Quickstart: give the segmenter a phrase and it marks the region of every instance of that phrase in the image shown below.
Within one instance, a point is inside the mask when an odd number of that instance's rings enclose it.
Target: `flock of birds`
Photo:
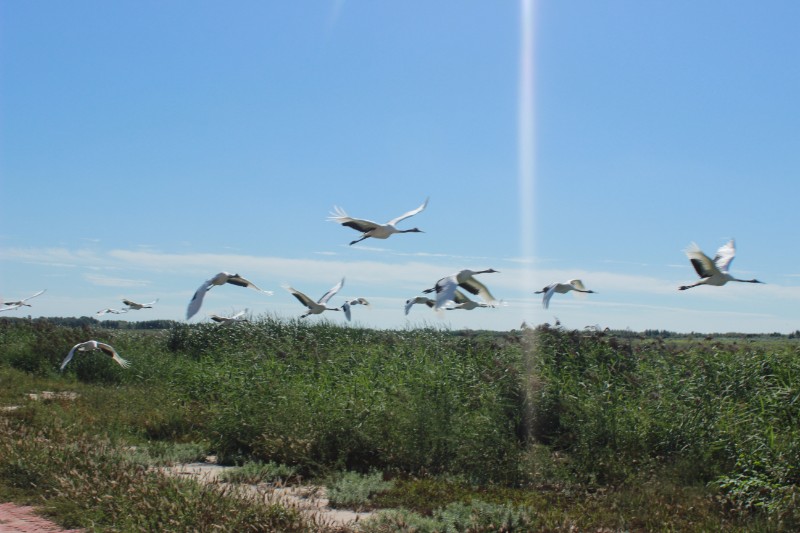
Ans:
[[[437,311],[458,309],[469,310],[502,305],[476,276],[482,274],[499,272],[491,268],[477,271],[464,269],[438,280],[433,287],[423,290],[422,294],[430,294],[436,297],[418,296],[405,300],[405,312],[407,316],[414,305],[423,304]],[[685,252],[700,279],[692,284],[679,286],[679,290],[685,290],[702,285],[721,286],[730,281],[753,283],[764,283],[756,279],[747,280],[735,278],[730,274],[729,269],[735,255],[735,243],[732,239],[718,249],[713,259],[706,255],[695,243],[691,243]],[[397,229],[398,223],[423,211],[429,203],[427,198],[423,204],[383,224],[367,220],[352,218],[342,209],[336,206],[328,219],[362,233],[359,238],[351,241],[350,246],[368,238],[387,239],[392,235],[401,233],[422,232],[419,228]],[[306,309],[300,319],[328,311],[341,311],[351,321],[351,307],[358,305],[370,306],[369,302],[361,297],[345,301],[341,306],[329,306],[328,302],[344,287],[345,277],[315,301],[292,286],[284,285],[284,289],[294,296]],[[189,302],[186,314],[187,321],[199,312],[206,294],[214,287],[229,284],[251,289],[269,295],[273,293],[261,289],[252,282],[238,274],[220,272],[200,285]],[[74,346],[61,364],[62,372],[77,352],[102,351],[125,369],[130,363],[121,357],[110,345],[94,340],[90,340]],[[579,293],[596,293],[587,289],[579,278],[553,283],[534,293],[543,294],[542,305],[547,309],[554,293],[563,294],[573,291]],[[119,309],[108,308],[97,312],[97,315],[126,313],[130,311],[151,308],[159,301],[140,303],[123,298],[126,307]],[[245,320],[246,310],[227,317],[213,314],[208,317],[223,326],[228,326]],[[31,305],[26,302],[42,294],[44,290],[21,300],[0,302],[0,312],[12,310]],[[482,301],[471,300],[463,291],[479,297]]]

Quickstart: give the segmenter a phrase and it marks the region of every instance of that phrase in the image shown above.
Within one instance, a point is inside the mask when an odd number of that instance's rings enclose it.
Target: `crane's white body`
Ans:
[[[422,205],[395,218],[384,224],[380,224],[369,220],[352,218],[340,207],[334,205],[334,211],[328,219],[343,225],[354,229],[362,233],[360,238],[350,242],[350,246],[367,238],[386,239],[392,235],[398,233],[421,232],[418,228],[413,228],[405,230],[401,230],[396,227],[396,224],[403,220],[419,213],[425,209],[428,203],[428,198]]]
[[[587,290],[580,279],[573,279],[563,283],[553,283],[534,293],[535,294],[544,294],[543,299],[543,306],[546,310],[549,306],[550,300],[555,293],[564,294],[571,291],[582,293],[593,293],[596,291]]]
[[[733,281],[751,283],[764,283],[756,279],[747,280],[734,278],[728,271],[736,253],[734,240],[732,239],[718,249],[713,260],[703,253],[697,244],[693,242],[688,246],[685,252],[696,272],[701,279],[697,282],[693,284],[680,286],[678,290],[685,290],[702,285],[719,286],[725,285],[728,281]]]
[[[307,312],[300,316],[300,318],[304,318],[312,314],[320,314],[326,310],[333,311],[339,311],[343,309],[339,307],[327,307],[328,300],[336,294],[344,285],[345,277],[341,281],[329,290],[318,300],[316,302],[303,293],[287,285],[283,287],[298,299],[308,310]]]
[[[85,352],[99,350],[109,356],[123,368],[127,368],[130,366],[130,362],[120,357],[114,348],[107,344],[94,340],[90,340],[85,342],[77,344],[70,350],[67,356],[63,361],[59,370],[63,371],[66,366],[72,359],[76,351]]]
[[[198,312],[202,305],[205,293],[215,286],[223,285],[227,283],[243,287],[250,288],[268,295],[272,295],[272,291],[264,291],[248,280],[237,274],[232,274],[225,272],[221,272],[213,277],[205,281],[197,290],[194,294],[188,306],[186,318],[188,320]]]
[[[481,282],[474,278],[475,275],[485,273],[494,273],[498,271],[490,268],[484,270],[476,271],[465,269],[439,280],[433,288],[427,289],[422,292],[427,293],[436,292],[436,301],[435,310],[442,309],[455,302],[455,293],[457,288],[460,287],[473,295],[477,295],[489,305],[496,305],[497,301],[485,286]]]

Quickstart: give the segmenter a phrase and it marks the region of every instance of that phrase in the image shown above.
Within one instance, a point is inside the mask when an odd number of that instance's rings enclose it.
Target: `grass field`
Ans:
[[[661,338],[543,327],[502,333],[426,329],[382,331],[266,318],[230,327],[176,324],[162,330],[102,329],[87,325],[68,327],[41,320],[0,320],[0,406],[19,406],[0,417],[0,497],[43,504],[63,525],[108,530],[206,530],[221,524],[227,531],[312,531],[314,526],[296,512],[277,505],[243,504],[233,496],[155,473],[148,465],[188,461],[214,453],[225,463],[243,465],[240,480],[311,482],[326,485],[336,506],[386,510],[358,526],[365,531],[545,531],[570,530],[687,531],[791,531],[800,527],[800,356],[800,340],[783,338]],[[110,343],[133,365],[125,371],[99,352],[77,355],[62,374],[56,370],[71,346],[91,338]],[[43,391],[77,393],[75,400],[59,395],[35,402],[28,394]]]

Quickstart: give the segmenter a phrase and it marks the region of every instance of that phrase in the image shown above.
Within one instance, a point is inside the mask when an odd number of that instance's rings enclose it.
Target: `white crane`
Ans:
[[[484,273],[494,273],[499,272],[491,268],[483,270],[476,271],[465,269],[446,277],[440,279],[433,288],[424,290],[423,293],[430,293],[435,291],[437,295],[435,309],[438,310],[444,308],[450,302],[454,301],[456,288],[461,287],[473,295],[477,295],[488,304],[492,305],[496,305],[497,301],[483,284],[473,276]]]
[[[362,297],[358,297],[347,301],[340,307],[344,311],[346,319],[349,321],[351,320],[351,307],[355,305],[363,305],[370,308],[370,303],[366,299]]]
[[[7,311],[17,309],[23,306],[31,307],[31,305],[25,302],[40,295],[46,291],[45,289],[38,292],[33,295],[23,299],[14,301],[3,301],[2,305],[8,306],[0,309],[0,311]]]
[[[84,352],[89,351],[99,350],[109,356],[123,368],[127,368],[130,366],[130,362],[120,357],[114,348],[107,344],[94,340],[90,340],[85,342],[77,344],[71,349],[61,365],[60,370],[63,371],[66,366],[72,359],[76,351]]]
[[[595,293],[595,291],[587,290],[580,279],[572,279],[564,283],[553,283],[534,293],[535,294],[544,294],[543,299],[543,306],[546,310],[549,306],[549,302],[554,293],[564,294],[570,291],[573,291],[581,293]]]
[[[320,314],[326,310],[333,311],[339,311],[343,309],[340,307],[327,307],[326,304],[330,298],[336,294],[341,289],[344,284],[345,278],[342,278],[342,280],[328,291],[316,302],[303,293],[287,285],[282,286],[298,299],[308,310],[307,312],[300,316],[300,318],[304,318],[312,314]]]
[[[685,252],[695,270],[701,279],[697,282],[693,284],[680,286],[678,290],[684,290],[702,285],[722,286],[729,281],[733,281],[751,283],[764,283],[756,279],[747,280],[734,278],[729,272],[730,266],[735,256],[735,246],[734,239],[732,239],[718,249],[713,260],[703,253],[696,243],[692,242],[687,248]]]
[[[334,221],[340,224],[354,229],[362,233],[360,238],[350,242],[350,246],[368,238],[385,239],[394,234],[398,233],[421,232],[423,231],[415,227],[415,228],[401,230],[396,227],[396,224],[403,220],[419,213],[425,209],[428,203],[427,197],[425,202],[420,206],[397,217],[384,224],[379,224],[372,221],[352,218],[340,207],[334,206],[334,210],[328,220]]]
[[[237,274],[232,274],[225,272],[221,272],[203,283],[194,294],[188,306],[186,318],[188,320],[197,313],[202,305],[205,293],[215,286],[223,285],[227,283],[243,287],[250,288],[268,295],[272,295],[272,291],[264,291],[248,280]]]
[[[124,309],[116,310],[118,309],[106,308],[108,309],[101,310],[96,313],[96,316],[100,316],[106,314],[122,314],[126,313],[130,310],[128,309]]]
[[[127,310],[138,310],[146,308],[152,308],[159,300],[157,299],[151,302],[147,303],[139,303],[132,301],[128,299],[122,299],[123,303],[128,306]]]
[[[436,301],[430,298],[422,296],[418,296],[411,299],[406,300],[405,305],[405,314],[408,315],[413,305],[418,304],[424,304],[431,308],[435,307]]]
[[[231,316],[222,316],[214,314],[210,314],[209,318],[222,326],[229,326],[235,323],[240,322],[246,322],[248,321],[244,316],[247,310],[243,310]]]
[[[481,307],[495,307],[495,305],[482,302],[477,302],[469,298],[461,291],[456,289],[453,295],[452,304],[445,307],[442,309],[451,310],[461,309],[464,310],[472,310]],[[405,313],[407,316],[412,306],[416,304],[422,304],[426,305],[430,308],[434,308],[436,304],[436,301],[430,298],[422,296],[417,296],[417,297],[407,300],[405,306]]]
[[[455,290],[453,300],[455,305],[446,308],[449,309],[453,309],[472,310],[478,308],[495,307],[495,305],[483,302],[477,302],[467,297],[464,293],[459,290]]]

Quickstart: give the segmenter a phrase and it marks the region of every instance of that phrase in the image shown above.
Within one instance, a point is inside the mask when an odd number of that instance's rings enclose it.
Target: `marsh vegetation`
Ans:
[[[243,467],[230,478],[241,483],[311,483],[327,486],[333,506],[380,511],[357,527],[365,531],[553,531],[566,529],[788,531],[800,527],[797,487],[800,473],[800,345],[796,339],[670,339],[543,327],[501,333],[424,329],[384,331],[265,318],[224,328],[208,324],[173,324],[167,329],[102,329],[90,324],[63,326],[44,320],[0,320],[0,443],[0,496],[40,504],[66,526],[99,530],[199,530],[312,531],[320,528],[309,518],[279,504],[242,503],[235,494],[164,476],[149,466],[195,460],[214,453],[220,462]],[[133,365],[126,371],[104,357],[78,356],[62,374],[56,371],[68,348],[91,337],[111,344]],[[34,400],[28,394],[44,391],[75,393]]]

